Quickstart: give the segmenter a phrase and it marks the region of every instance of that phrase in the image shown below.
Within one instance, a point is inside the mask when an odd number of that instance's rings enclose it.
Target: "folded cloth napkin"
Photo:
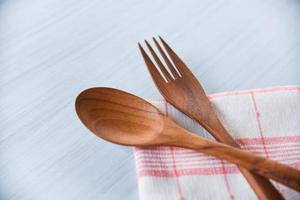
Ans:
[[[241,146],[242,148],[260,156],[269,158],[294,167],[300,169],[300,86],[286,86],[235,92],[229,92],[210,95],[209,97],[221,121],[225,127]],[[245,179],[240,173],[236,166],[227,162],[187,149],[172,147],[155,147],[151,148],[134,148],[140,198],[142,200],[222,200],[227,199],[234,200],[253,200],[257,198]],[[213,139],[203,128],[170,105],[163,101],[152,101],[162,112],[187,129],[207,138]],[[300,199],[300,193],[275,182],[273,182],[278,190],[284,195],[286,199]]]

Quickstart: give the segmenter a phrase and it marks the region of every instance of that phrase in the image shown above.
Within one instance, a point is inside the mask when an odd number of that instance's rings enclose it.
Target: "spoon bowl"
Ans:
[[[159,143],[158,138],[163,129],[164,123],[163,116],[158,109],[146,101],[140,98],[125,92],[120,93],[118,90],[109,88],[91,88],[80,93],[76,100],[75,107],[76,105],[76,111],[80,119],[85,125],[89,129],[98,136],[104,139],[114,143],[125,145],[143,146],[156,145]]]

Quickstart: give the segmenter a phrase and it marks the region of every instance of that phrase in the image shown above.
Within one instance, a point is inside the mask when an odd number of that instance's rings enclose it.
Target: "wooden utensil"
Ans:
[[[158,109],[148,102],[136,96],[116,89],[108,88],[92,88],[82,92],[77,98],[75,105],[78,116],[88,129],[98,136],[104,139],[114,143],[132,146],[156,146],[161,145],[174,146],[192,149],[236,164],[242,166],[250,171],[275,180],[296,190],[300,191],[300,171],[293,168],[268,159],[262,158],[242,150],[230,146],[206,139],[188,131],[178,125],[170,119],[161,113]]]
[[[163,39],[159,37],[166,53],[154,37],[153,39],[156,46],[166,64],[165,66],[147,41],[145,41],[148,48],[156,64],[155,66],[139,43],[139,47],[147,67],[156,86],[167,102],[171,104],[179,110],[196,121],[210,133],[217,141],[239,148],[239,146],[226,130],[218,118],[209,100],[206,95],[204,90],[197,79],[183,62]],[[244,168],[238,167],[260,200],[266,200],[273,199],[282,200],[284,198],[269,180],[263,177],[250,172]],[[159,73],[156,67],[158,67],[162,73],[162,75]],[[171,73],[166,70],[168,68]],[[165,55],[168,54],[169,58]]]

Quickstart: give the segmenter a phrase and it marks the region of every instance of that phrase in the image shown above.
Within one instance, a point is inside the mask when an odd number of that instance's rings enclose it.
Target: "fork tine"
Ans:
[[[159,44],[155,38],[153,36],[153,40],[159,51],[165,62],[169,68],[171,72],[175,79],[179,77],[178,73],[175,69],[173,65],[168,58]]]
[[[191,72],[184,63],[171,48],[162,38],[160,35],[159,37],[164,47],[168,53],[173,62],[181,74],[182,76],[186,74],[192,74]]]
[[[140,43],[138,43],[139,48],[142,55],[145,63],[150,73],[152,78],[156,84],[157,85],[161,85],[165,83],[166,83],[166,82],[160,74],[156,67],[155,66],[152,62],[150,58],[149,58],[147,54],[142,47]]]
[[[145,42],[152,55],[154,59],[161,71],[164,76],[167,80],[168,82],[172,80],[172,78],[169,73],[163,65],[162,63],[156,54],[153,49],[147,41],[146,39]]]

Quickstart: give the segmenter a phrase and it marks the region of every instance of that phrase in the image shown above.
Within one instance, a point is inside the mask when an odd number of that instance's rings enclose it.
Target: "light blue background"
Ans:
[[[0,162],[0,200],[98,200],[138,199],[137,187],[132,149],[111,144],[97,138],[88,132],[75,116],[74,105],[75,96],[82,90],[94,86],[106,86],[119,88],[149,99],[161,98],[146,69],[137,47],[137,42],[159,35],[163,36],[183,59],[203,85],[208,94],[230,90],[237,90],[280,85],[300,85],[300,0],[238,0],[148,1],[126,0],[122,1],[70,0],[0,0]]]

